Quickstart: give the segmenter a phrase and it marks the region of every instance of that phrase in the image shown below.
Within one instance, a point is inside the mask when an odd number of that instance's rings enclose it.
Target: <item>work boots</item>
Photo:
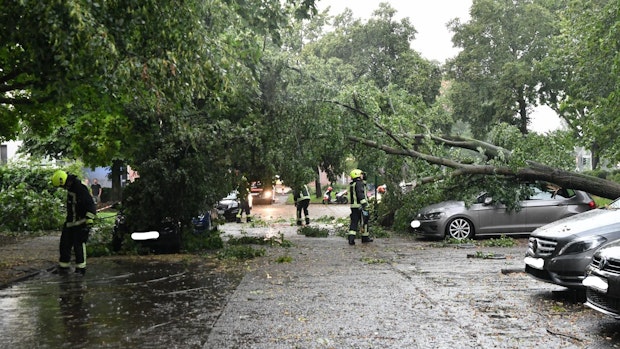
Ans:
[[[52,274],[63,275],[68,275],[70,270],[68,267],[56,267],[52,272]]]
[[[310,220],[307,216],[305,219],[306,226],[307,225],[311,224],[310,223]]]
[[[355,235],[348,235],[348,241],[349,245],[355,245]]]
[[[362,236],[361,240],[363,244],[364,243],[368,243],[373,241],[373,239],[368,236]]]

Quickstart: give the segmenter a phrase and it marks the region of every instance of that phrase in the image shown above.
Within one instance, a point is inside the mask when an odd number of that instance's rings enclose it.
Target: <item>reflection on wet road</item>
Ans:
[[[127,260],[119,259],[101,259],[89,266],[88,274],[84,277],[75,275],[61,276],[48,273],[43,273],[36,277],[0,291],[0,348],[122,348],[168,347],[200,348],[206,339],[213,324],[226,302],[226,298],[238,284],[243,275],[229,270],[222,270],[216,264],[160,261],[144,257]]]

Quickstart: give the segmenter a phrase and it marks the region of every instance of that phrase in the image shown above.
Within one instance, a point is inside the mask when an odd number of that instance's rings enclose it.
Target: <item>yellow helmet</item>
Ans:
[[[362,173],[363,172],[359,169],[355,169],[351,171],[350,175],[351,179],[355,179],[361,177]]]
[[[55,187],[60,187],[65,185],[67,178],[67,174],[65,171],[61,170],[56,170],[58,171],[55,171],[52,177],[52,185]]]

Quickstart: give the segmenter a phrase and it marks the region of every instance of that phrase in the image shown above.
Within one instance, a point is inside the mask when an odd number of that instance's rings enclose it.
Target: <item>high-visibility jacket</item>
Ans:
[[[310,193],[308,188],[307,185],[305,185],[300,189],[302,190],[296,190],[294,194],[294,201],[297,202],[303,200],[310,200]]]
[[[68,188],[67,193],[66,208],[67,210],[66,215],[65,226],[69,228],[79,226],[87,223],[88,220],[91,224],[93,220],[96,216],[96,207],[88,188],[78,179],[73,175],[70,176],[73,176],[72,185]]]
[[[350,182],[349,186],[350,206],[352,208],[359,208],[367,205],[366,190],[366,186],[364,182],[361,178],[357,178]]]

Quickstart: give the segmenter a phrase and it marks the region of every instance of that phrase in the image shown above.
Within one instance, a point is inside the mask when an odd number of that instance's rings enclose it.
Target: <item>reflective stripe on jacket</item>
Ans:
[[[308,188],[307,185],[305,185],[300,189],[302,190],[296,190],[294,193],[294,200],[295,202],[305,200],[310,200],[310,193]]]
[[[73,227],[85,224],[89,220],[96,218],[96,207],[88,188],[75,177],[73,178],[72,187],[68,188],[66,205],[67,213],[65,223],[66,227]]]
[[[350,183],[349,191],[350,199],[350,208],[358,208],[367,205],[366,192],[365,184],[361,178],[357,178]]]

